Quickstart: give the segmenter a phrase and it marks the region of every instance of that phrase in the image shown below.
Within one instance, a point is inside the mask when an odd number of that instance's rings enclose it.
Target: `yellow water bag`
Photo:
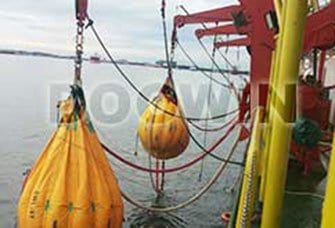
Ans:
[[[174,158],[182,154],[189,144],[189,140],[188,127],[186,121],[181,117],[182,112],[179,106],[173,89],[165,84],[160,94],[153,102],[156,105],[149,105],[140,118],[138,128],[138,134],[143,147],[149,154],[155,158],[165,160]]]
[[[28,175],[18,204],[18,228],[48,227],[59,228],[75,228],[79,227],[96,228],[104,227],[113,228],[121,228],[123,220],[123,204],[120,191],[117,180],[95,132],[93,126],[88,117],[85,115],[83,110],[78,111],[74,111],[75,102],[72,97],[67,100],[59,104],[61,115],[61,120],[57,129],[54,133],[49,142]]]

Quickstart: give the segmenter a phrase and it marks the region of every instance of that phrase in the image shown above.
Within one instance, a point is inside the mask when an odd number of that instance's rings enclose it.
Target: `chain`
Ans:
[[[76,44],[75,48],[76,48],[75,67],[75,75],[74,84],[80,85],[82,84],[81,73],[82,68],[82,64],[83,58],[82,60],[83,50],[84,37],[83,35],[84,29],[84,25],[85,25],[83,21],[78,19],[77,22]]]

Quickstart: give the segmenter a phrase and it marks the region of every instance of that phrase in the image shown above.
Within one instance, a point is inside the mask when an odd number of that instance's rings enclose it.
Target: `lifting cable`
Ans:
[[[217,51],[219,54],[226,62],[232,69],[233,70],[234,70],[234,66],[229,60],[220,50],[219,48]],[[189,11],[182,5],[179,5],[179,7],[183,10],[186,15],[190,15]],[[204,29],[208,29],[208,28],[205,23],[201,23],[201,25],[202,25]],[[222,41],[220,38],[219,41]]]
[[[238,101],[239,103],[241,99],[239,94],[233,83],[228,77],[222,70],[218,64],[215,60],[211,55],[207,49],[204,43],[199,39],[197,39],[200,45],[206,54],[213,64],[218,70],[219,72],[224,78],[230,86],[230,90],[232,90]]]
[[[196,69],[196,70],[201,72],[205,77],[210,78],[210,75],[208,73],[201,69],[201,68],[193,59],[188,53],[181,43],[180,44],[179,39],[178,41],[177,37],[175,41],[179,48],[183,54],[188,60]],[[220,85],[225,88],[230,88],[230,85],[225,84],[214,78],[212,78],[213,82],[218,83],[216,84]],[[222,55],[222,54],[220,51],[219,53]],[[213,68],[212,70],[211,74],[213,72]],[[186,10],[185,8],[184,10]]]
[[[238,100],[239,101],[240,101],[240,97],[234,85],[229,79],[227,75],[225,75],[225,73],[219,66],[215,59],[214,60],[204,44],[201,40],[202,39],[197,39],[200,45],[205,52],[206,54],[217,69],[221,75],[222,75],[229,85],[230,87],[230,89],[232,89]],[[227,63],[230,66],[234,69],[234,67],[232,63],[219,51],[222,57]],[[183,5],[180,5],[180,8],[187,14],[185,15],[189,15],[189,13]],[[205,30],[208,27],[203,23],[201,23]]]
[[[198,71],[202,73],[205,77],[210,78],[210,75],[203,70],[201,68],[193,59],[187,52],[186,50],[177,39],[176,43],[177,43],[179,48],[183,54],[196,69]],[[217,84],[225,88],[230,88],[230,86],[221,82],[218,80],[214,78],[211,80]]]
[[[87,26],[91,28],[96,38],[109,58],[121,75],[140,96],[152,105],[163,112],[173,116],[177,116],[177,117],[186,119],[188,122],[193,121],[208,120],[212,120],[222,118],[232,114],[238,112],[238,109],[231,112],[226,113],[222,115],[213,117],[211,118],[191,118],[185,117],[181,115],[178,116],[163,109],[153,102],[140,91],[127,76],[116,62],[111,54],[108,50],[95,28],[93,24],[93,20],[89,19],[89,22]],[[191,133],[192,132],[188,132],[193,141],[197,144],[197,146],[203,149],[204,151],[208,152],[195,138]],[[225,160],[221,158],[214,155],[210,153],[206,153],[209,154],[213,157],[219,160],[223,161]],[[169,75],[171,75],[171,65],[169,68]],[[166,61],[169,63],[170,65],[170,61]],[[167,53],[167,58],[169,58],[168,55]]]
[[[199,126],[195,124],[191,121],[188,122],[196,129],[200,131],[207,132],[216,132],[224,129],[229,126],[229,125],[233,123],[232,122],[237,119],[239,115],[234,116],[231,120],[230,120],[225,123],[221,126],[214,128],[204,128]]]
[[[159,160],[157,159],[156,158],[155,171],[156,172],[152,173],[150,172],[149,174],[152,185],[153,188],[157,195],[159,195],[160,192],[159,187],[159,177],[160,173],[156,170],[159,170]],[[151,125],[152,127],[155,121],[156,117],[157,108],[154,108],[153,115],[153,116],[151,120]],[[150,141],[150,146],[148,147],[152,147],[151,142],[152,144],[153,138],[153,132],[152,134],[153,129],[151,126],[149,136],[150,138],[149,143]],[[152,157],[149,153],[149,167],[151,170],[152,166]],[[155,179],[154,181],[153,174],[155,175]],[[156,97],[154,100],[155,101]]]
[[[211,146],[208,150],[204,150],[201,154],[192,160],[180,166],[171,168],[159,169],[159,170],[147,168],[140,165],[134,163],[124,158],[104,144],[100,143],[104,150],[121,162],[133,168],[141,171],[155,173],[155,172],[162,173],[170,173],[179,171],[189,167],[195,164],[200,161],[205,157],[213,152],[230,134],[235,128],[237,123],[236,121],[229,129],[226,133]],[[244,166],[244,162],[232,161],[231,162],[230,158],[226,158],[221,162],[226,162],[233,165]],[[202,148],[201,144],[200,145]]]
[[[137,207],[147,211],[165,213],[177,210],[188,206],[196,201],[206,193],[216,182],[221,175],[226,169],[229,162],[225,161],[227,162],[222,162],[222,163],[216,170],[213,176],[212,177],[204,187],[197,193],[187,200],[175,206],[167,207],[163,208],[155,207],[147,207],[143,205],[138,201],[129,196],[124,192],[121,189],[121,193],[123,197],[123,198],[131,204]],[[229,160],[230,160],[236,149],[238,145],[239,141],[239,137],[237,137],[228,155],[227,160]],[[240,130],[241,132],[241,127]]]
[[[87,26],[85,27],[90,27],[99,44],[100,44],[105,53],[108,57],[114,66],[127,83],[137,92],[140,97],[146,101],[146,102],[155,107],[164,113],[178,118],[183,118],[187,120],[188,121],[205,121],[206,119],[207,118],[191,117],[183,117],[185,116],[175,114],[164,109],[156,104],[150,99],[132,82],[127,75],[118,64],[107,48],[103,41],[101,37],[95,28],[94,23],[93,25],[93,20],[89,18],[89,22]],[[239,109],[235,109],[226,113],[211,117],[207,120],[215,120],[227,117],[239,111]]]
[[[161,13],[163,26],[164,44],[165,46],[166,60],[168,63],[168,76],[174,87],[173,79],[171,63],[173,61],[176,39],[176,28],[173,29],[171,41],[171,59],[170,59],[168,47],[167,29],[166,24],[165,9],[166,3],[165,5],[165,0],[162,0],[161,9]],[[192,140],[201,150],[206,151],[206,143],[207,133],[205,130],[205,140],[204,145],[201,144],[192,134],[186,125],[186,127],[187,131]],[[212,90],[212,80],[210,82],[209,88],[208,103],[210,103]],[[201,161],[201,170],[199,175],[199,179],[201,179],[204,163],[205,156]],[[215,52],[216,48],[215,49],[216,36],[213,42],[213,49],[212,58],[214,59],[215,56]],[[219,157],[210,153],[209,155],[213,157],[218,160],[222,160],[223,159]],[[158,185],[159,181],[158,175],[156,172],[156,190]],[[208,125],[209,112],[207,112],[206,121],[206,125]],[[213,75],[212,76],[214,65],[212,65],[212,72],[210,76],[211,80]],[[156,169],[158,169],[159,163],[160,162],[156,162]],[[164,177],[164,173],[162,173],[162,178],[163,178]],[[165,164],[165,161],[161,162]],[[163,179],[162,179],[162,183],[163,183]]]
[[[206,153],[211,157],[217,160],[222,161],[226,161],[226,159],[220,157],[212,153],[205,148],[196,138],[192,133],[189,128],[185,128],[187,129],[187,132],[191,139],[195,144],[198,148]],[[228,133],[227,136],[229,135],[238,123],[238,121],[234,121],[231,127],[231,128],[228,129],[226,133]],[[244,163],[240,162],[238,162],[240,166],[244,166]],[[236,164],[238,163],[234,162],[228,161],[229,163],[234,164],[234,163]],[[223,141],[220,142],[220,143],[221,144]],[[206,157],[205,155],[204,158]]]
[[[214,64],[212,63],[210,76],[209,79],[209,85],[207,97],[207,108],[206,119],[210,118],[209,117],[210,110],[211,106],[211,102],[213,82],[213,76]],[[205,157],[201,162],[200,173],[199,171],[199,176],[198,180],[201,181],[202,179],[203,172],[205,160]],[[217,40],[217,35],[215,35],[213,41],[212,58],[215,59],[216,50],[215,45],[215,44]],[[206,147],[207,145],[207,135],[208,131],[204,131],[204,139],[203,146]],[[205,123],[205,128],[208,129],[208,120],[206,120]],[[218,25],[217,23],[216,26]]]
[[[213,146],[208,149],[205,148],[195,137],[190,131],[187,127],[188,133],[193,142],[197,145],[196,146],[202,150],[202,154],[201,154],[196,158],[188,163],[179,167],[177,167],[167,171],[163,169],[158,173],[171,172],[175,172],[181,170],[190,166],[198,162],[208,155],[209,156],[221,162],[226,161],[231,164],[234,165],[241,166],[243,167],[245,165],[244,162],[236,161],[229,161],[225,158],[220,157],[214,154],[213,151],[227,138],[234,128],[238,122],[236,119],[233,119],[230,124],[231,126],[223,136],[215,142]],[[154,169],[143,167],[135,164],[127,160],[117,153],[111,149],[106,145],[102,143],[101,144],[106,151],[111,155],[120,161],[133,168],[143,171],[155,173],[157,171]]]
[[[194,143],[202,150],[210,154],[208,155],[218,160],[223,161],[224,161],[224,159],[217,156],[218,155],[212,154],[213,153],[207,151],[205,147],[203,146],[202,145],[195,137],[188,128],[186,128],[188,133],[188,134]],[[240,123],[240,121],[238,120],[232,123],[232,127],[235,128],[233,127]],[[244,162],[240,162],[241,166],[244,166],[245,165]],[[229,130],[228,128],[228,132],[232,131],[231,127]],[[228,162],[230,162],[229,160]]]
[[[168,37],[167,33],[166,12],[166,4],[165,0],[161,0],[161,14],[163,33],[164,46],[166,59],[168,70],[168,79],[171,83],[173,88],[175,87],[173,78],[172,65],[171,65],[173,61],[174,57],[175,44],[176,36],[176,30],[174,29],[172,33],[171,42],[171,46],[170,53],[169,54]],[[165,169],[165,159],[163,159],[161,163],[159,159],[156,159],[156,163],[155,182],[155,189],[158,197],[164,189],[165,179],[165,172],[160,173],[156,171],[160,170],[160,165],[162,166],[162,169]],[[176,94],[175,92],[176,99],[178,99]],[[150,175],[152,175],[151,172]],[[161,176],[161,181],[160,179]]]

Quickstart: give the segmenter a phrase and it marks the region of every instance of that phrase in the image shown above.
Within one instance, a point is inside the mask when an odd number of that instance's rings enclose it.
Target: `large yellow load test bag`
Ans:
[[[180,155],[187,147],[189,143],[189,130],[184,118],[182,118],[182,112],[178,102],[173,84],[172,79],[168,78],[164,84],[159,94],[153,101],[154,105],[150,104],[146,109],[140,118],[138,129],[138,134],[141,142],[145,150],[152,156],[158,159],[162,159],[164,160],[174,158]]]
[[[117,180],[113,173],[107,158],[101,146],[92,124],[85,112],[85,103],[83,93],[81,88],[77,86],[72,86],[72,95],[66,100],[59,103],[61,117],[60,124],[29,174],[23,187],[21,197],[18,206],[18,226],[21,228],[36,228],[40,227],[63,228],[96,228],[105,227],[121,228],[123,219],[123,205]]]

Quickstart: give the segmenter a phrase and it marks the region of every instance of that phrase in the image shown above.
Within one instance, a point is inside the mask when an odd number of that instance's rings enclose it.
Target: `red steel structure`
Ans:
[[[200,39],[205,36],[224,35],[243,35],[246,37],[225,41],[220,41],[215,44],[216,48],[231,46],[247,46],[251,55],[250,84],[251,82],[251,110],[259,105],[265,106],[267,98],[267,86],[269,79],[272,56],[272,52],[275,48],[275,36],[278,30],[273,1],[271,0],[239,0],[240,4],[228,6],[222,8],[186,15],[179,15],[174,18],[174,23],[175,27],[180,28],[187,24],[217,23],[224,22],[225,25],[212,28],[200,29],[195,31],[196,37]],[[307,22],[305,31],[304,53],[308,53],[315,48],[325,51],[326,50],[335,46],[335,3],[333,3],[323,9],[309,16]],[[320,59],[319,78],[322,78],[325,57],[323,51]]]
[[[275,41],[273,38],[277,31],[276,27],[269,28],[266,22],[266,17],[274,14],[274,8],[273,1],[269,0],[240,0],[240,4],[188,15],[184,16],[176,16],[174,20],[174,25],[179,28],[187,24],[210,23],[216,23],[225,22],[225,25],[212,28],[196,30],[195,34],[199,39],[205,36],[220,35],[244,35],[245,37],[233,40],[222,42],[218,42],[214,45],[218,48],[230,46],[247,46],[250,51],[251,57],[251,69],[250,73],[251,95],[251,109],[259,105],[266,106],[267,87],[271,65],[272,52],[275,47]]]
[[[243,35],[238,38],[225,41],[220,41],[215,43],[215,48],[238,46],[246,46],[251,56],[250,75],[250,85],[247,85],[244,91],[240,106],[240,120],[245,117],[245,113],[256,108],[258,106],[266,107],[267,98],[272,58],[272,54],[275,48],[276,36],[280,28],[279,28],[274,5],[273,0],[239,0],[239,4],[192,14],[184,15],[179,15],[174,18],[174,24],[175,28],[180,28],[187,24],[224,23],[223,25],[210,28],[199,29],[195,31],[196,38],[200,39],[206,36],[225,35]],[[326,51],[335,46],[335,3],[331,3],[319,11],[310,14],[307,19],[305,30],[304,39],[303,52],[306,54],[315,49],[321,50],[317,73],[318,86],[312,85],[300,84],[298,88],[300,109],[303,113],[303,115],[317,122],[322,130],[326,130],[329,126],[329,116],[331,103],[329,99],[323,95],[327,89],[323,85],[324,66],[326,58]],[[304,158],[305,168],[308,171],[311,165],[311,160],[318,159],[318,154],[323,150],[316,148],[312,148],[311,158]],[[293,153],[298,154],[304,148],[294,145],[292,148]],[[250,92],[250,103],[246,102],[247,97],[246,92]],[[319,110],[323,110],[322,114]]]

